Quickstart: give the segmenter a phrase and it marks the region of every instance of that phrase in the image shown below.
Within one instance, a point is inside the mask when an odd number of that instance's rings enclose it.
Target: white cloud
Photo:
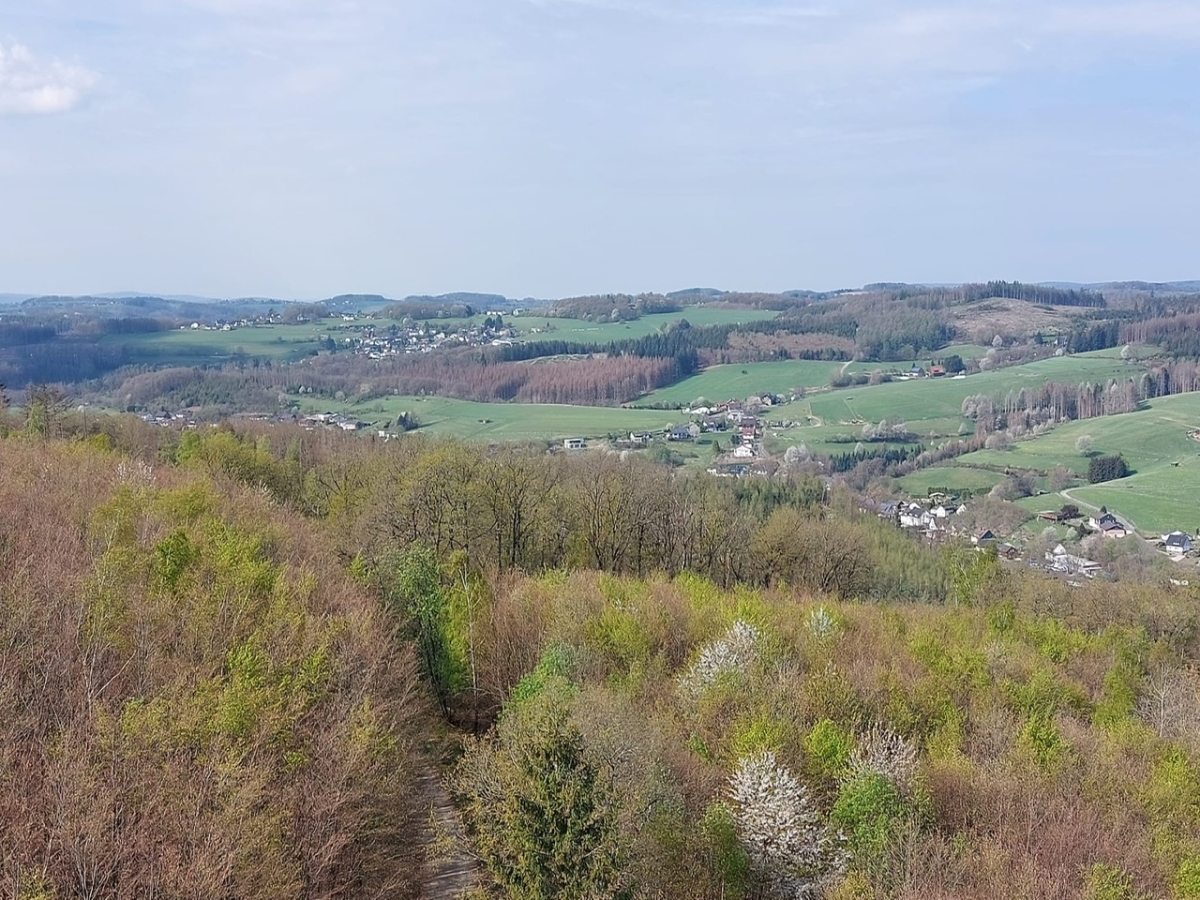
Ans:
[[[18,43],[0,43],[0,114],[52,114],[65,112],[74,108],[97,83],[98,76],[86,68],[63,63],[57,60],[44,61],[35,56],[28,48]]]

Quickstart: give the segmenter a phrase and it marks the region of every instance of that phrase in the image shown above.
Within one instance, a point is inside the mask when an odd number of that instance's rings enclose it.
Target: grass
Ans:
[[[938,472],[948,483],[967,477],[967,466],[985,466],[1046,472],[1060,465],[1086,476],[1088,461],[1075,448],[1075,442],[1082,435],[1091,435],[1094,454],[1122,454],[1136,474],[1115,482],[1070,488],[1065,496],[1053,495],[1029,501],[1040,509],[1055,508],[1068,500],[1078,502],[1081,508],[1106,506],[1149,535],[1179,529],[1191,532],[1200,524],[1200,510],[1195,499],[1200,496],[1200,444],[1187,435],[1200,427],[1200,394],[1192,393],[1157,399],[1136,412],[1063,424],[1043,435],[1023,440],[1004,451],[980,451],[918,474],[931,477]],[[900,481],[910,490],[908,478]]]
[[[974,495],[985,494],[1005,479],[1003,475],[992,471],[962,467],[937,466],[915,472],[896,480],[897,487],[914,496],[927,496],[931,490],[946,490],[957,495],[967,491]]]
[[[543,404],[481,403],[437,397],[389,397],[360,403],[325,403],[313,405],[309,411],[328,410],[346,412],[374,425],[381,425],[404,412],[411,412],[418,418],[422,432],[483,441],[559,440],[571,437],[600,438],[610,435],[622,436],[635,431],[660,431],[684,420],[670,411],[659,411]]]
[[[845,422],[878,422],[888,417],[911,423],[930,419],[961,418],[962,402],[966,397],[977,394],[1001,396],[1006,392],[1057,381],[1071,384],[1131,376],[1135,371],[1114,352],[1059,357],[959,378],[945,378],[898,381],[874,386],[862,386],[833,391],[811,399],[813,414],[828,423]]]
[[[294,325],[268,325],[239,328],[229,331],[194,329],[176,329],[168,331],[133,335],[108,335],[101,339],[101,343],[124,345],[140,355],[152,356],[162,362],[184,365],[199,361],[214,361],[231,359],[240,355],[276,360],[297,359],[318,348],[320,341],[327,335],[338,341],[340,329],[329,323]]]
[[[797,387],[814,388],[828,384],[830,378],[842,367],[842,363],[811,361],[785,361],[711,366],[704,371],[669,387],[655,391],[638,400],[638,405],[661,404],[686,405],[701,397],[713,402],[745,398],[758,393],[766,392],[784,394]]]
[[[895,372],[906,373],[915,366],[928,367],[934,360],[942,359],[951,355],[958,355],[964,360],[979,359],[986,355],[989,348],[976,344],[952,345],[917,359],[888,362],[879,362],[861,361],[852,363],[846,371],[852,373],[870,374],[878,369],[886,373]]]

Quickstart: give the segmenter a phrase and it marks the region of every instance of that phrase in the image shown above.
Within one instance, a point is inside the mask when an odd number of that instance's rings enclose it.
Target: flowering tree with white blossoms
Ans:
[[[902,794],[909,794],[918,771],[918,757],[917,750],[913,743],[901,736],[877,724],[870,729],[850,755],[846,782],[867,775],[879,775],[891,781]]]
[[[739,835],[757,875],[779,896],[801,900],[818,897],[846,873],[847,859],[840,837],[824,824],[806,789],[771,752],[763,752],[741,760],[729,780],[729,798],[732,802]]]
[[[722,637],[705,646],[696,660],[681,678],[680,687],[685,694],[695,696],[724,676],[748,671],[758,660],[761,632],[755,626],[738,619]]]

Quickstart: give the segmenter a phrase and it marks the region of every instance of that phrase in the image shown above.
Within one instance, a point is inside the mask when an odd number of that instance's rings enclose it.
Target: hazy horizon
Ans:
[[[956,282],[1005,278],[1035,281],[1191,280],[1200,232],[1190,199],[1200,194],[1199,120],[1192,85],[1200,82],[1200,5],[1179,0],[957,2],[657,0],[463,0],[398,4],[372,0],[114,0],[100,8],[74,0],[36,5],[0,0],[0,291],[72,295],[142,289],[151,294],[317,299],[343,293],[438,294],[463,290],[545,298],[609,292],[667,291],[707,284],[742,290],[838,289],[877,281]]]

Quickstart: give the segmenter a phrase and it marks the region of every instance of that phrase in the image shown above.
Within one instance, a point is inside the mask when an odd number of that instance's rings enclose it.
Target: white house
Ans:
[[[1184,532],[1174,531],[1166,535],[1163,535],[1162,540],[1165,551],[1172,556],[1182,557],[1191,551],[1193,547],[1193,543],[1191,537]]]

